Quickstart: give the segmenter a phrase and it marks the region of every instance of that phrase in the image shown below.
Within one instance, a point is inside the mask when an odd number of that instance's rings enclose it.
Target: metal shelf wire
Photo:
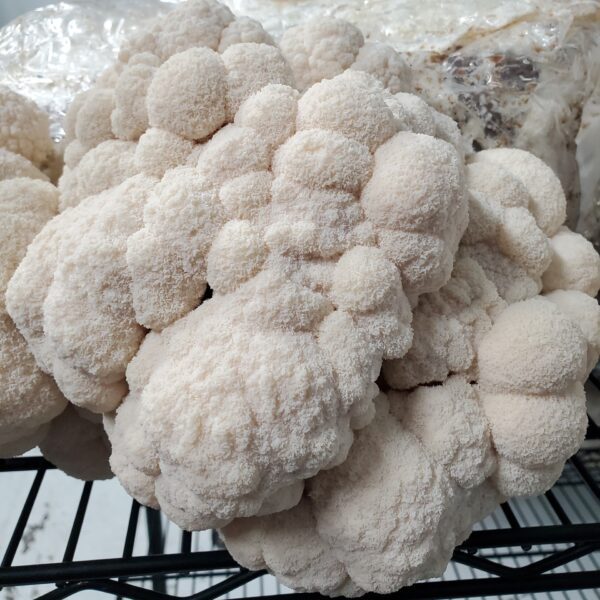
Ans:
[[[4,551],[0,572],[0,598],[13,598],[16,587],[52,584],[52,589],[28,598],[57,600],[90,590],[98,597],[138,600],[211,600],[217,598],[279,598],[290,593],[264,572],[250,572],[238,566],[213,534],[199,550],[198,534],[180,531],[161,514],[131,501],[126,528],[122,532],[114,525],[114,534],[123,536],[121,555],[83,560],[76,560],[83,525],[96,517],[90,503],[95,483],[81,483],[81,494],[69,530],[64,531],[64,552],[61,561],[14,565],[20,546],[26,543],[26,530],[37,499],[53,466],[39,456],[0,460],[0,495],[3,488],[3,477],[12,472],[29,472],[33,479],[11,535],[7,540],[0,531],[0,552]],[[534,598],[555,598],[550,595],[536,596],[540,593],[571,591],[562,598],[600,599],[600,430],[590,418],[587,447],[569,460],[560,479],[551,491],[538,498],[509,501],[478,525],[467,541],[457,548],[443,578],[416,584],[389,596],[400,599],[435,599],[500,596],[506,594],[532,594]],[[143,529],[146,552],[134,554],[135,541]],[[295,600],[317,600],[319,594],[294,594]],[[177,537],[176,552],[166,547],[167,532],[170,538]],[[183,581],[193,584],[184,591]]]

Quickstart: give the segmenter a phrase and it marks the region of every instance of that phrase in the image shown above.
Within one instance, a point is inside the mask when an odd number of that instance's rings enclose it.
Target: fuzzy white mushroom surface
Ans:
[[[381,361],[404,356],[412,341],[411,305],[422,293],[437,290],[450,278],[455,251],[468,222],[463,158],[449,122],[415,97],[386,90],[378,78],[354,68],[311,86],[304,95],[297,91],[293,65],[253,21],[238,20],[217,2],[194,0],[179,6],[124,48],[119,61],[95,87],[74,102],[68,116],[67,167],[60,183],[62,213],[37,236],[8,286],[9,311],[42,367],[54,377],[65,396],[80,408],[104,415],[112,446],[111,466],[132,495],[161,508],[180,525],[191,530],[221,525],[237,517],[274,512],[298,503],[305,480],[345,460],[355,432],[372,420]],[[392,81],[403,64],[387,48],[367,47],[360,61]],[[200,304],[208,284],[214,297]],[[359,127],[339,114],[355,115]]]
[[[411,345],[411,312],[408,297],[440,286],[449,278],[455,250],[467,222],[462,159],[452,144],[430,135],[401,130],[386,102],[387,93],[373,77],[350,70],[299,95],[293,88],[277,83],[267,85],[243,102],[233,120],[204,144],[195,165],[169,170],[153,191],[144,209],[144,226],[128,238],[127,255],[136,320],[155,331],[147,336],[126,372],[130,393],[109,421],[113,467],[128,491],[165,510],[176,522],[189,530],[222,525],[237,517],[268,513],[291,507],[299,501],[304,480],[345,460],[355,430],[372,420],[377,378],[383,358],[401,357]],[[365,98],[370,98],[365,131],[351,130],[337,115],[342,108],[359,114]],[[415,171],[402,185],[385,191],[385,174],[404,165]],[[420,268],[409,257],[426,252],[432,243],[440,259]],[[439,192],[426,216],[418,215],[416,196],[427,197],[433,189]],[[391,236],[407,245],[404,255],[390,255],[384,241]],[[207,282],[214,296],[196,308]],[[145,433],[132,446],[129,431],[136,428]],[[442,234],[437,229],[443,214],[448,226]],[[346,94],[349,84],[357,91],[354,98]]]
[[[47,125],[47,117],[23,98],[11,92],[6,110],[0,112],[0,129],[11,125],[11,139],[0,142],[8,146],[0,148],[0,419],[0,457],[16,456],[38,446],[45,457],[69,475],[83,479],[104,479],[112,476],[108,461],[109,445],[100,420],[82,417],[71,407],[51,376],[43,366],[36,361],[36,356],[8,314],[5,296],[9,280],[29,250],[29,245],[46,224],[55,219],[61,203],[59,191],[35,165],[22,155],[11,152],[8,148],[27,147],[27,137],[37,131],[39,148],[52,148]],[[27,302],[23,306],[24,313],[30,308]]]
[[[0,262],[0,284],[6,288],[6,318],[32,366],[69,406],[59,417],[31,415],[15,426],[0,414],[0,439],[15,450],[39,443],[44,454],[81,478],[109,475],[88,457],[110,456],[110,467],[130,496],[163,512],[184,530],[219,528],[230,552],[247,569],[267,569],[292,588],[334,596],[392,592],[421,579],[439,576],[475,523],[508,497],[544,493],[582,442],[586,423],[584,381],[600,354],[600,309],[594,297],[600,286],[600,259],[589,243],[563,226],[566,202],[559,181],[543,162],[521,149],[486,150],[465,160],[456,123],[407,91],[410,72],[401,56],[385,45],[366,41],[355,26],[329,17],[290,28],[277,46],[255,20],[236,16],[215,0],[188,0],[125,43],[118,60],[93,87],[74,101],[67,117],[66,166],[56,191],[33,164],[10,149],[0,152],[0,196],[26,184],[17,195],[33,203],[36,189],[54,191],[53,213],[39,223],[20,220],[9,201],[6,211],[28,231],[17,253]]]
[[[15,456],[35,447],[46,434],[50,421],[66,408],[67,402],[52,379],[39,368],[25,340],[7,313],[5,295],[8,283],[25,254],[30,243],[41,229],[58,212],[59,192],[28,158],[37,158],[41,163],[46,155],[44,148],[51,148],[46,117],[31,102],[12,92],[0,90],[2,101],[0,112],[0,381],[0,457]]]
[[[447,364],[435,374],[439,383],[414,387],[415,381],[389,382],[413,389],[389,392],[388,399],[379,397],[376,418],[358,433],[345,463],[307,481],[303,498],[296,507],[273,516],[236,519],[220,531],[228,549],[239,562],[251,569],[268,569],[285,584],[302,591],[315,591],[332,596],[354,596],[369,592],[388,593],[423,578],[442,576],[454,547],[468,536],[474,523],[508,497],[541,494],[556,481],[564,463],[581,445],[587,425],[583,381],[598,358],[600,308],[594,299],[576,290],[561,290],[508,305],[495,294],[490,280],[478,287],[472,283],[485,281],[482,269],[470,259],[459,259],[453,277],[437,297],[425,295],[427,309],[440,308],[438,328],[470,343],[461,374],[449,375]],[[431,321],[414,322],[415,334],[426,335]],[[464,305],[471,300],[473,307],[471,316]],[[581,324],[591,323],[585,334]],[[464,275],[471,269],[471,280]]]
[[[49,120],[47,115],[32,101],[4,86],[0,86],[0,148],[21,156],[29,161],[38,168],[47,166],[54,152],[53,144],[49,134]]]
[[[582,443],[587,423],[583,382],[600,356],[600,308],[595,299],[600,271],[600,259],[586,240],[564,228],[565,200],[557,177],[538,158],[520,150],[493,150],[477,154],[466,167],[470,219],[444,284],[413,297],[413,343],[407,354],[384,362],[383,375],[392,388],[387,399],[378,398],[376,417],[359,432],[345,462],[308,480],[301,501],[293,508],[275,515],[236,519],[220,530],[226,546],[239,563],[253,569],[266,569],[295,590],[356,597],[366,592],[389,593],[423,578],[442,576],[454,547],[468,536],[475,522],[508,497],[542,494],[556,481],[567,458],[576,452]],[[396,95],[397,101],[387,101],[398,123],[411,123],[414,129],[425,134],[435,122],[419,112],[419,101]],[[428,224],[427,204],[415,198],[413,217]],[[392,172],[382,189],[410,189]],[[310,55],[297,52],[298,70],[307,75]],[[392,210],[402,210],[390,197],[386,222],[392,222]],[[411,119],[403,115],[405,107],[412,107]],[[356,120],[344,124],[350,135]],[[356,136],[375,129],[361,127]]]

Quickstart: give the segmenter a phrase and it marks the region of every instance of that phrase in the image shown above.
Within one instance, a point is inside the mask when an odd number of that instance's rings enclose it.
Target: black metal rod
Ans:
[[[600,571],[586,571],[584,572],[553,574],[511,579],[492,578],[463,581],[447,581],[419,583],[387,595],[368,594],[362,597],[365,600],[431,600],[452,599],[490,595],[515,594],[600,588]],[[108,580],[101,580],[69,585],[39,597],[38,600],[61,600],[82,590],[91,589],[136,600],[173,600],[167,595],[130,585]],[[323,600],[323,596],[316,593],[298,593],[292,594],[252,597],[245,600],[280,600],[288,596],[290,600]],[[186,600],[196,600],[193,595]]]
[[[560,522],[561,524],[566,525],[571,525],[571,521],[562,507],[552,490],[548,490],[545,494],[546,498]]]
[[[553,554],[544,558],[519,568],[519,572],[524,575],[527,574],[540,574],[564,565],[570,562],[593,552],[600,547],[600,544],[582,544],[580,545],[575,545],[571,547]]]
[[[572,489],[573,495],[573,501],[571,505],[575,516],[575,518],[585,521],[581,510],[584,506],[591,512],[592,518],[596,521],[598,521],[597,516],[597,507],[589,507],[585,496],[589,494],[582,493],[586,490],[580,488],[583,486],[578,485],[574,485]],[[589,555],[588,559],[596,570],[600,571],[600,562],[597,560],[595,552]],[[580,501],[582,506],[578,506],[579,504],[578,500]]]
[[[0,585],[28,585],[38,583],[71,582],[87,580],[172,573],[182,571],[196,571],[234,568],[239,567],[227,551],[220,551],[193,552],[187,555],[173,554],[133,557],[129,559],[122,558],[80,561],[69,563],[52,563],[4,568],[0,568]]]
[[[569,460],[574,467],[575,467],[579,474],[598,501],[600,501],[600,488],[578,456],[574,454]]]
[[[0,567],[10,567],[15,556],[36,499],[45,474],[45,469],[40,469],[36,474],[22,509],[16,525],[8,545]]]
[[[482,555],[482,557],[487,558],[491,560],[506,559],[527,558],[531,560],[536,557],[543,558],[556,551],[549,548],[545,550],[541,549],[539,550],[524,551],[504,552],[496,552],[489,554]]]
[[[164,548],[164,542],[162,532],[161,516],[159,511],[148,507],[145,507],[146,518],[148,530],[149,545],[148,554],[159,554],[163,552]]]
[[[181,552],[185,554],[191,552],[192,542],[192,533],[188,531],[182,531],[181,542]]]
[[[515,577],[515,568],[499,564],[487,558],[467,553],[459,550],[455,550],[452,559],[453,561],[470,567],[482,571],[502,577]]]
[[[145,507],[145,511],[148,531],[149,544],[148,551],[148,555],[158,555],[163,553],[164,549],[164,542],[162,530],[161,516],[160,512],[149,507]],[[164,579],[160,574],[156,574],[152,579],[153,590],[162,593],[166,592],[166,584]]]
[[[10,458],[0,459],[0,472],[27,471],[45,469],[55,469],[55,466],[42,457],[17,457],[15,458]]]
[[[266,571],[254,571],[242,570],[241,572],[226,579],[216,584],[189,597],[190,600],[213,600],[227,593],[240,587],[253,580],[266,574]]]
[[[91,589],[135,600],[173,600],[173,596],[165,593],[110,580],[100,580],[98,581],[86,581],[69,584],[38,597],[37,600],[61,600],[82,591]],[[263,571],[255,572],[243,571],[207,589],[189,596],[177,598],[177,600],[212,600],[242,586],[253,579],[264,575]]]
[[[518,529],[521,527],[516,516],[513,511],[508,502],[503,502],[500,506],[504,515],[508,522],[510,527],[513,529]]]
[[[90,496],[93,482],[88,480],[84,484],[77,510],[74,519],[63,558],[63,563],[72,562],[79,539],[82,526]]]
[[[41,595],[42,596],[37,596],[35,600],[57,600],[65,598],[70,596],[78,592],[83,590],[88,589],[86,585],[82,585],[81,583],[76,583],[72,584],[66,584],[51,591]]]
[[[36,598],[36,600],[61,600],[85,590],[94,590],[102,592],[122,598],[123,597],[134,600],[173,600],[172,596],[162,593],[125,583],[108,580],[101,580],[99,581],[86,581],[67,584]]]
[[[133,551],[137,529],[137,526],[139,518],[140,505],[136,500],[132,500],[132,504],[128,524],[124,545],[123,554],[122,553],[123,558],[129,558],[133,555]]]
[[[595,542],[600,541],[600,523],[591,523],[588,524],[545,526],[527,527],[515,529],[482,530],[474,531],[468,539],[459,546],[460,549],[477,548],[489,548],[549,544]]]
[[[173,554],[139,557],[82,561],[66,564],[58,563],[0,568],[0,585],[25,585],[37,583],[46,583],[129,576],[149,575],[182,571],[193,571],[235,568],[237,564],[226,551],[193,552],[185,555]],[[522,528],[518,530],[508,530],[476,531],[460,548],[465,549],[470,547],[485,548],[519,546],[525,541],[534,544],[545,544],[583,542],[600,542],[600,524],[580,525]]]
[[[182,554],[187,554],[191,552],[192,546],[192,532],[188,531],[182,530],[181,537],[180,549]],[[189,574],[189,572],[185,572],[185,574]]]
[[[362,600],[373,600],[377,598],[384,600],[431,600],[463,598],[476,596],[529,593],[555,591],[563,591],[577,589],[592,589],[600,587],[600,571],[585,571],[587,572],[566,573],[536,576],[526,578],[505,580],[500,578],[479,579],[466,581],[446,581],[418,583],[387,595],[367,594],[362,596]],[[288,595],[290,600],[323,600],[323,596],[316,593],[297,593],[292,595]],[[264,596],[262,597],[249,597],[244,600],[281,600],[282,596]]]
[[[499,564],[488,558],[475,556],[459,551],[455,551],[453,557],[453,561],[469,566],[473,568],[506,578],[521,577],[528,575],[537,575],[564,565],[590,553],[599,548],[600,544],[583,544],[581,545],[576,545],[543,558],[537,561],[521,567],[509,567]]]
[[[127,559],[133,555],[133,552],[139,517],[140,505],[134,498],[132,502],[127,529],[122,556]],[[123,581],[125,580],[122,576],[118,581]],[[121,596],[117,596],[117,600],[121,600]]]
[[[521,526],[512,508],[507,501],[501,504],[501,508],[509,524],[512,529],[520,529]],[[521,545],[521,548],[526,551],[531,549],[531,544],[526,543]]]
[[[237,569],[232,568],[228,569],[220,569],[217,571],[195,571],[191,576],[189,571],[179,571],[167,574],[166,578],[170,581],[181,579],[193,578],[195,580],[199,580],[203,578],[227,577],[235,575],[241,571],[239,565]],[[132,582],[141,581],[147,581],[150,576],[138,576],[136,577],[127,577],[124,581]]]

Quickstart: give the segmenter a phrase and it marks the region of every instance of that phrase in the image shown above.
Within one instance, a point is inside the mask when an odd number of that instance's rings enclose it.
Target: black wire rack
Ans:
[[[31,515],[44,483],[54,467],[42,457],[26,457],[0,460],[0,498],[4,487],[3,477],[16,471],[33,478],[10,538],[0,530],[0,551],[4,550],[0,571],[0,599],[22,598],[14,591],[27,585],[31,591],[27,598],[58,600],[85,591],[95,591],[94,597],[112,597],[139,600],[211,600],[217,598],[280,598],[291,593],[264,572],[252,572],[241,568],[223,548],[214,532],[201,534],[181,531],[158,512],[131,501],[126,528],[109,522],[102,525],[122,539],[122,552],[113,557],[76,560],[83,525],[96,517],[90,503],[95,483],[81,483],[81,493],[70,524],[63,533],[64,552],[60,561],[14,564],[19,548],[32,543],[28,531]],[[533,598],[554,598],[550,592],[563,592],[564,599],[579,598],[590,600],[600,597],[600,429],[590,417],[586,446],[568,462],[560,479],[554,488],[539,498],[511,501],[503,505],[492,515],[477,525],[470,538],[456,549],[449,567],[442,578],[415,584],[389,596],[401,599],[439,599],[531,594]],[[320,598],[318,594],[298,593],[293,596],[299,600]],[[134,553],[134,545],[141,535],[144,543],[143,551]],[[50,589],[37,595],[35,587],[49,585]],[[590,383],[600,390],[598,382],[593,376]],[[204,536],[201,550],[198,541],[200,534]],[[190,583],[184,592],[183,581]]]

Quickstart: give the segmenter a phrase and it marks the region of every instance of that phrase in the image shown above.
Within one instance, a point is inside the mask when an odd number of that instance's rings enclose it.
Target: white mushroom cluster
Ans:
[[[0,258],[0,457],[15,456],[38,446],[46,457],[70,475],[84,479],[103,479],[112,476],[108,463],[109,446],[108,441],[100,422],[91,423],[88,412],[72,410],[53,379],[36,360],[34,354],[8,314],[5,298],[8,283],[35,237],[57,214],[59,203],[59,191],[39,168],[46,166],[53,152],[53,145],[49,135],[47,116],[27,99],[5,88],[0,88]],[[24,307],[27,311],[30,306],[26,298]]]
[[[47,214],[39,210],[6,268],[6,320],[24,350],[6,371],[13,377],[28,365],[53,394],[54,402],[26,386],[8,408],[42,405],[42,415],[19,411],[19,428],[4,424],[0,400],[0,447],[14,455],[36,444],[56,464],[71,456],[71,471],[99,476],[83,455],[72,456],[78,445],[100,454],[105,429],[111,444],[110,467],[125,489],[140,502],[161,510],[185,530],[219,528],[230,552],[244,567],[269,570],[290,587],[332,595],[388,592],[443,571],[455,546],[467,537],[474,523],[508,496],[541,493],[556,480],[565,461],[581,445],[586,425],[583,383],[600,352],[600,310],[594,298],[600,286],[600,258],[584,239],[564,228],[565,199],[555,174],[540,160],[521,150],[485,150],[465,164],[457,124],[404,90],[409,73],[401,57],[387,46],[365,43],[358,29],[334,18],[314,21],[286,31],[278,47],[257,22],[234,14],[214,0],[188,0],[129,42],[97,85],[74,100],[66,124],[65,168],[57,188],[33,178],[36,167],[11,156],[0,162],[0,171],[29,176],[24,185],[43,188],[52,200]],[[14,203],[27,210],[35,195],[12,184]],[[36,435],[41,427],[65,446]]]
[[[357,596],[369,591],[388,593],[425,578],[441,576],[456,546],[469,536],[472,525],[509,497],[543,494],[559,477],[565,461],[580,448],[588,424],[583,383],[600,353],[600,309],[595,298],[600,286],[600,260],[589,241],[563,227],[565,200],[555,175],[538,159],[520,150],[489,150],[466,167],[470,219],[455,258],[452,276],[439,290],[421,295],[413,309],[413,343],[406,355],[383,362],[383,377],[391,389],[376,400],[376,417],[358,433],[345,462],[308,480],[301,503],[276,515],[237,519],[220,531],[229,550],[240,563],[252,569],[268,569],[289,587],[331,595]],[[502,169],[488,168],[502,163]]]

